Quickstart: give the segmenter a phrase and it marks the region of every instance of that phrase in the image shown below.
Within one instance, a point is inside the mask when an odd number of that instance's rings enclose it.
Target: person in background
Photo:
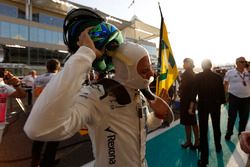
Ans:
[[[242,133],[241,131],[240,140],[240,146],[243,151],[248,154],[250,154],[250,131],[243,131]]]
[[[88,74],[87,77],[88,78],[84,81],[83,85],[90,85],[97,82],[100,78],[99,77],[99,73],[93,69],[91,69]]]
[[[182,73],[180,81],[179,91],[180,101],[180,123],[185,126],[186,142],[180,145],[184,148],[186,148],[190,147],[191,149],[195,149],[199,147],[199,130],[195,113],[196,108],[194,106],[194,112],[193,110],[190,114],[188,111],[192,97],[191,95],[194,82],[195,73],[193,71],[194,65],[193,60],[189,58],[185,58],[183,62],[183,68],[185,69],[184,73]],[[194,135],[195,140],[194,145],[192,143],[192,130]]]
[[[44,141],[34,140],[32,146],[32,156],[31,167],[39,167],[37,166],[44,167],[51,167],[55,165],[56,163],[55,159],[56,155],[57,148],[60,142],[56,141],[52,141],[46,142]],[[34,100],[36,100],[39,96],[47,84],[51,79],[51,78],[55,76],[60,69],[60,62],[56,59],[48,59],[46,63],[47,72],[35,78],[34,82],[33,91]],[[42,152],[44,145],[46,146],[44,150],[43,158],[44,159],[40,160],[42,156]]]
[[[240,135],[243,130],[244,132],[248,121],[250,106],[250,74],[246,69],[247,62],[245,58],[244,57],[240,57],[236,59],[236,68],[233,69],[228,71],[225,75],[224,80],[224,85],[226,93],[228,93],[228,103],[229,105],[228,112],[227,131],[225,136],[225,140],[230,140],[233,133],[234,126],[237,116],[238,113],[239,115],[239,121],[238,136]]]
[[[50,141],[63,140],[72,136],[76,133],[83,127],[87,127],[92,143],[96,167],[115,166],[141,166],[146,167],[145,151],[146,149],[146,138],[147,130],[153,129],[159,127],[165,117],[168,117],[170,122],[174,119],[173,114],[170,108],[164,100],[168,98],[167,91],[163,89],[159,96],[154,96],[153,100],[147,100],[140,90],[148,87],[153,76],[149,55],[145,48],[137,44],[128,42],[121,44],[115,53],[121,53],[126,59],[130,60],[130,65],[114,56],[112,58],[115,68],[115,74],[114,79],[100,80],[98,85],[82,86],[92,65],[93,61],[103,55],[103,51],[96,48],[89,35],[89,31],[91,27],[82,30],[77,43],[79,47],[67,61],[64,67],[47,85],[33,106],[32,111],[24,127],[24,130],[28,137],[37,140],[45,140]],[[148,105],[153,111],[149,112]],[[106,82],[112,84],[105,84]]]
[[[33,92],[34,102],[36,99],[41,93],[42,91],[53,76],[57,74],[57,72],[59,72],[61,65],[59,61],[60,60],[54,59],[49,59],[48,61],[47,59],[46,66],[47,72],[43,74],[36,77],[33,84]]]
[[[27,87],[33,87],[34,81],[37,76],[37,72],[35,70],[31,70],[28,75],[27,75],[22,79],[22,83]]]
[[[248,61],[247,66],[247,70],[250,74],[250,61]]]
[[[30,71],[28,75],[25,76],[22,80],[23,87],[25,88],[28,95],[28,106],[32,105],[32,90],[34,83],[34,81],[37,76],[37,72],[35,70],[31,70],[33,71]]]
[[[4,93],[8,94],[8,97],[21,98],[25,98],[26,94],[25,92],[21,87],[21,80],[16,77],[10,72],[4,69],[5,68],[0,68],[0,93],[3,94]]]
[[[243,131],[242,133],[241,131],[240,140],[240,146],[243,151],[248,154],[250,154],[250,131]],[[250,74],[250,61],[248,61],[247,66],[247,70]]]
[[[189,112],[193,112],[196,100],[196,96],[198,96],[198,105],[197,105],[199,121],[200,135],[200,158],[198,161],[198,166],[205,167],[208,163],[209,153],[208,136],[208,120],[210,115],[212,122],[213,131],[214,137],[214,142],[216,150],[218,153],[222,151],[221,140],[221,130],[220,126],[221,108],[221,104],[224,104],[226,102],[225,98],[225,94],[223,84],[223,80],[221,76],[211,71],[212,65],[211,61],[208,59],[203,60],[201,65],[203,70],[203,72],[196,74],[194,80],[194,84],[192,94],[192,101],[190,104]]]
[[[10,97],[15,98],[24,98],[26,95],[25,91],[21,88],[21,81],[16,77],[8,71],[3,68],[0,68],[0,122],[1,130],[5,129],[6,119],[7,105],[7,101]],[[2,140],[2,133],[0,133],[0,144]]]

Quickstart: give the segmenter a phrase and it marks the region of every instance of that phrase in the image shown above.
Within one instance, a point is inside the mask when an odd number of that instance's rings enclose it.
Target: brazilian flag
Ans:
[[[159,55],[158,66],[160,70],[159,72],[159,76],[157,77],[156,88],[156,95],[159,95],[160,91],[164,88],[167,90],[170,88],[177,78],[178,74],[178,72],[174,57],[172,51],[168,37],[168,32],[161,12],[161,21],[160,38]]]

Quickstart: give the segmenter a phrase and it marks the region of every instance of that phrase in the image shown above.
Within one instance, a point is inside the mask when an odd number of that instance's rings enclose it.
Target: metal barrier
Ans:
[[[0,144],[2,140],[2,136],[3,137],[6,132],[7,134],[8,128],[9,126],[18,120],[18,118],[20,111],[22,111],[26,113],[27,113],[27,112],[26,108],[24,104],[20,98],[14,98],[17,105],[16,104],[15,109],[16,109],[17,106],[17,110],[15,110],[14,109],[14,104],[16,103],[13,103],[13,98],[8,98],[8,105],[5,117],[5,121],[0,123]]]
[[[26,112],[26,109],[24,104],[20,98],[15,98],[16,101],[23,112]]]

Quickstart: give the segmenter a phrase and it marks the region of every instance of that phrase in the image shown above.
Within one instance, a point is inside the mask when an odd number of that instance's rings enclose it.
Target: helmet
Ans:
[[[104,48],[109,51],[114,50],[119,47],[120,44],[123,43],[123,38],[121,33],[114,25],[104,22],[101,23],[96,26],[96,27],[91,30],[90,30],[89,34],[91,38],[94,42],[96,48],[98,49],[102,49]]]
[[[106,21],[101,16],[94,12],[88,9],[82,8],[78,8],[80,9],[72,9],[67,15],[64,20],[63,27],[63,39],[66,46],[67,44],[70,53],[75,53],[79,47],[77,44],[78,38],[81,32],[86,28],[91,26],[95,26],[99,24],[100,23]]]
[[[105,49],[106,51],[114,51],[116,49],[123,43],[123,37],[120,31],[114,25],[104,22],[103,22],[99,24],[91,30],[90,30],[89,34],[91,38],[94,42],[96,48],[102,50],[100,49]],[[112,59],[110,55],[108,55],[108,52],[106,52],[104,55],[94,61],[92,66],[93,66],[95,70],[101,72],[110,71],[114,69],[114,67],[112,63]]]
[[[96,49],[104,49],[108,51],[112,51],[119,47],[122,42],[123,44],[123,38],[121,32],[113,25],[105,22],[105,19],[96,13],[88,9],[82,8],[78,9],[74,9],[70,11],[67,15],[64,20],[63,29],[63,37],[65,45],[67,45],[70,53],[73,54],[76,52],[79,47],[77,44],[79,36],[82,31],[88,27],[95,26],[92,30],[90,30],[89,34],[91,38],[94,42]],[[95,60],[92,65],[96,71],[102,72],[109,71],[113,69],[112,58],[106,54]]]

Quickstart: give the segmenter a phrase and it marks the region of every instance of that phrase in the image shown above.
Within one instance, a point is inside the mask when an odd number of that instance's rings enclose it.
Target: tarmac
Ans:
[[[7,120],[8,124],[6,126],[2,137],[2,141],[0,144],[0,167],[30,167],[31,161],[31,152],[32,140],[28,138],[25,134],[23,130],[24,125],[29,115],[31,108],[31,106],[24,105],[25,110],[22,109],[15,99],[12,99],[10,102],[7,114]],[[92,147],[88,135],[82,136],[79,133],[69,139],[60,142],[59,147],[57,151],[57,158],[58,162],[54,167],[82,167],[83,165],[88,166],[89,162],[93,161]],[[250,162],[248,158],[247,167],[250,167]],[[175,112],[176,118],[178,118],[178,113]],[[26,99],[22,100],[25,105]]]
[[[4,130],[2,137],[2,141],[0,145],[0,167],[29,167],[31,163],[31,154],[32,140],[27,137],[24,132],[23,129],[25,122],[27,119],[30,112],[31,107],[25,105],[25,112],[20,108],[15,99],[12,99],[9,105],[7,113],[7,120],[8,122]],[[89,139],[88,135],[82,136],[80,134],[76,134],[76,135],[64,141],[60,141],[59,147],[57,151],[57,158],[59,161],[55,167],[79,167],[85,164],[94,159],[93,157],[91,143]]]

